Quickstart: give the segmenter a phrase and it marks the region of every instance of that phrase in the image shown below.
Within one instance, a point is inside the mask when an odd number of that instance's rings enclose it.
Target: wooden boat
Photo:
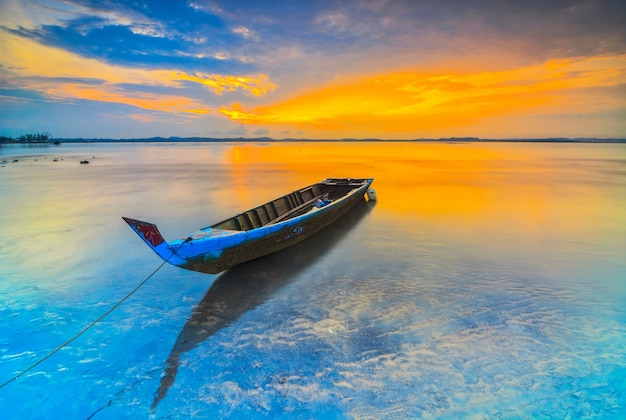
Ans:
[[[165,241],[155,224],[123,217],[133,230],[163,259],[170,264],[186,269],[208,273],[218,273],[240,264],[275,252],[300,242],[333,222],[363,199],[374,179],[329,178],[323,181],[297,190],[264,204],[202,229],[183,238],[169,242]]]

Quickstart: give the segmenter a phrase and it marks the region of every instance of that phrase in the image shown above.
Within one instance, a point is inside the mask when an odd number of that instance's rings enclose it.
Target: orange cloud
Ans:
[[[149,123],[154,121],[155,119],[152,115],[144,114],[132,114],[128,116],[131,118],[131,119],[145,123]]]
[[[195,82],[219,95],[225,92],[242,91],[254,96],[263,96],[276,87],[262,74],[251,76],[214,75],[202,73],[192,74],[180,71],[153,70],[115,66],[92,59],[85,58],[63,50],[42,45],[30,40],[18,37],[6,32],[0,31],[0,42],[3,46],[3,60],[2,75],[5,81],[16,87],[40,92],[62,99],[85,99],[119,103],[138,107],[143,109],[174,113],[205,114],[209,111],[209,107],[200,101],[181,95],[170,95],[154,93],[135,92],[129,93],[117,88],[117,84],[135,84],[154,87],[180,88],[183,81]],[[99,80],[99,85],[88,82],[58,83],[60,79],[84,79]]]
[[[125,92],[116,92],[114,88],[110,86],[98,87],[73,83],[75,84],[61,84],[48,87],[45,91],[46,94],[53,97],[91,100],[114,103],[120,103],[129,105],[148,110],[158,111],[172,113],[188,113],[201,115],[209,112],[202,103],[195,101],[183,96],[164,95],[156,94],[129,94]]]
[[[568,93],[585,88],[615,86],[623,82],[626,71],[626,55],[611,57],[600,57],[577,61],[553,61],[540,65],[511,70],[453,74],[430,72],[385,74],[356,80],[350,83],[327,86],[313,92],[294,97],[284,102],[246,110],[239,104],[220,109],[221,113],[242,124],[276,124],[328,130],[366,130],[374,132],[414,132],[420,130],[433,130],[469,124],[496,116],[518,114],[537,109],[566,107],[573,99]],[[626,104],[622,99],[621,106]]]
[[[165,75],[166,80],[180,80],[191,81],[205,86],[210,88],[217,94],[239,90],[245,91],[255,96],[263,96],[275,88],[275,85],[269,81],[266,75],[260,74],[254,77],[232,76],[225,76],[200,73],[193,75],[177,72],[160,72]]]

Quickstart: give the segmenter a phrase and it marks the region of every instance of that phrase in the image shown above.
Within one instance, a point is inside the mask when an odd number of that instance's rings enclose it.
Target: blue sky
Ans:
[[[159,136],[335,138],[359,137],[410,138],[458,136],[503,137],[542,137],[569,136],[626,137],[626,3],[622,1],[304,1],[110,1],[0,0],[0,39],[4,58],[0,65],[0,134],[13,136],[33,132],[51,132],[54,137],[102,137],[125,138]]]

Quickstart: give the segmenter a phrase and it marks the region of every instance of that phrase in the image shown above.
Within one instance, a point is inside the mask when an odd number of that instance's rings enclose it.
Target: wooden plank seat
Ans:
[[[267,225],[274,224],[289,218],[301,210],[302,210],[308,206],[311,206],[317,200],[322,198],[325,194],[320,194],[315,196],[309,200],[293,208],[287,212],[276,218],[267,223]]]

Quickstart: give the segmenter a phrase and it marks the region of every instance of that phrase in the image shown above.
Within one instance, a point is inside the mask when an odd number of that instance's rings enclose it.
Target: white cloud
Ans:
[[[0,1],[0,25],[10,28],[16,28],[20,27],[28,29],[36,28],[48,24],[56,25],[60,22],[73,18],[78,14],[75,7],[56,2],[46,2],[45,4],[37,1],[27,3],[17,0],[8,0],[6,1]]]
[[[160,25],[151,24],[145,23],[140,23],[136,24],[133,24],[129,26],[130,31],[134,34],[154,37],[157,38],[166,38],[167,34]]]
[[[330,29],[342,32],[346,31],[349,26],[350,21],[348,17],[344,14],[334,12],[336,13],[329,13],[323,14],[319,16],[315,19],[315,23],[322,25]]]
[[[247,39],[251,39],[255,41],[259,41],[259,36],[251,30],[248,28],[244,26],[239,26],[234,28],[233,27],[233,32],[240,35],[244,38]]]

